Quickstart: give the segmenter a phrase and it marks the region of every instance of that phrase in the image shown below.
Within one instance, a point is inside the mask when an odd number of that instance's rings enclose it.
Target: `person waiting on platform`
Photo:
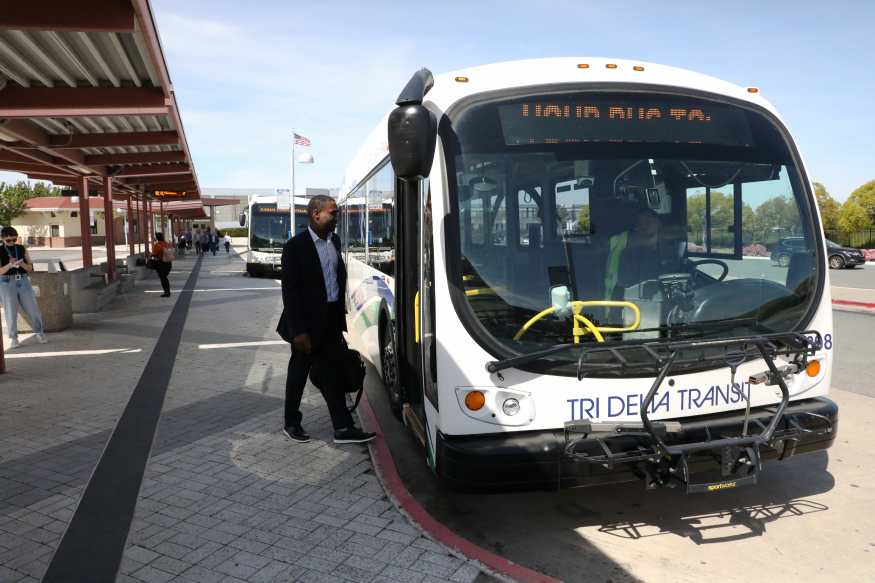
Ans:
[[[229,254],[231,241],[231,237],[227,230],[224,236],[224,245],[226,249],[226,254]]]
[[[644,281],[655,280],[661,275],[677,272],[680,268],[680,256],[677,245],[659,240],[659,230],[661,222],[657,213],[653,209],[645,208],[637,213],[635,231],[628,236],[628,242],[619,257],[616,285],[612,291],[611,300],[622,301],[626,288],[634,286]]]
[[[209,254],[211,243],[211,237],[210,230],[206,229],[205,233],[202,236],[202,251],[205,256],[208,252]]]
[[[18,233],[14,228],[8,226],[0,230],[0,237],[3,241],[4,248],[0,253],[0,302],[6,318],[8,336],[11,341],[10,348],[20,348],[17,332],[17,322],[19,306],[30,321],[39,343],[43,344],[47,342],[40,313],[34,291],[28,276],[28,272],[33,272],[33,267],[28,252],[23,245],[17,245]]]
[[[316,195],[308,202],[309,227],[285,243],[282,254],[282,287],[283,311],[277,329],[281,337],[292,344],[286,384],[285,419],[283,433],[288,439],[299,442],[309,442],[309,436],[302,427],[302,414],[299,409],[309,373],[315,361],[319,359],[322,378],[319,389],[327,404],[334,431],[334,443],[363,443],[375,438],[377,434],[357,429],[345,401],[343,372],[340,368],[345,348],[343,332],[347,330],[344,296],[347,282],[346,270],[340,254],[340,238],[334,233],[338,220],[338,206],[330,196]]]
[[[185,236],[186,240],[186,247],[188,251],[190,251],[192,246],[192,233],[190,229],[186,232]]]
[[[163,233],[159,232],[155,234],[156,242],[153,246],[152,251],[152,259],[155,264],[155,269],[161,282],[164,292],[160,297],[170,297],[170,288],[168,276],[172,268],[173,249],[170,243],[166,242]]]

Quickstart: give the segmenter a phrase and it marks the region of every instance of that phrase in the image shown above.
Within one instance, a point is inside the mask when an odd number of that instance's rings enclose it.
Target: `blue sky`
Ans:
[[[437,73],[502,61],[557,56],[613,57],[659,63],[704,73],[743,86],[755,86],[778,109],[799,144],[813,180],[821,182],[841,202],[858,186],[875,178],[875,77],[873,73],[875,2],[575,2],[320,2],[152,0],[194,161],[202,187],[288,188],[291,128],[312,141],[313,166],[297,165],[297,187],[338,187],[349,160],[386,112],[411,74],[422,65]]]

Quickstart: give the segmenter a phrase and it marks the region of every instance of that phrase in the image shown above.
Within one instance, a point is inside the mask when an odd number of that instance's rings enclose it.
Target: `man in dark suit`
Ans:
[[[345,401],[342,372],[339,368],[344,347],[342,333],[347,330],[345,303],[343,297],[346,287],[346,271],[340,253],[340,240],[334,233],[338,220],[338,206],[332,198],[318,194],[308,202],[309,228],[289,240],[283,247],[282,260],[282,290],[284,310],[277,330],[284,339],[292,343],[292,354],[289,362],[286,388],[285,421],[284,433],[289,439],[300,442],[309,442],[309,436],[301,426],[302,416],[299,407],[310,369],[318,357],[322,381],[320,390],[327,404],[334,429],[334,443],[361,443],[372,440],[376,435],[356,428]]]

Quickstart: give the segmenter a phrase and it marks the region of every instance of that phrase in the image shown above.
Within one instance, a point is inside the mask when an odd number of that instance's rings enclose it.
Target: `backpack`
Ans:
[[[165,262],[172,262],[174,259],[174,251],[172,247],[163,248],[163,253],[161,259]]]

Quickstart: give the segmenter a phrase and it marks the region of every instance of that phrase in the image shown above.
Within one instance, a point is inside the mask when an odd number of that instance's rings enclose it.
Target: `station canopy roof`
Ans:
[[[144,194],[158,201],[154,191],[165,191],[161,200],[181,201],[172,192],[185,191],[184,205],[199,204],[200,190],[153,14],[148,0],[28,0],[4,2],[0,15],[0,170],[24,173],[30,178],[76,188],[81,175],[89,177],[89,189],[103,190],[102,178],[111,177],[115,199],[125,198],[128,193]]]

